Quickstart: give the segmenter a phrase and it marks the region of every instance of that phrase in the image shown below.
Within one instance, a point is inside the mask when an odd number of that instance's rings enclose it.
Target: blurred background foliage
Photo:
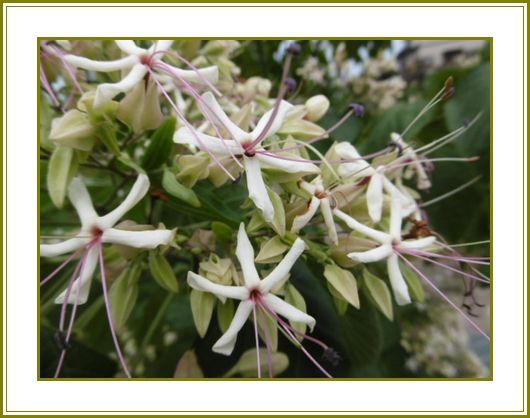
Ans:
[[[331,127],[345,112],[349,104],[355,102],[366,105],[365,118],[351,118],[327,140],[318,143],[318,148],[324,152],[333,141],[351,141],[364,155],[386,147],[391,132],[401,132],[443,85],[449,75],[454,78],[455,95],[426,114],[410,131],[407,140],[415,144],[425,144],[454,130],[481,114],[477,123],[458,140],[438,152],[439,156],[480,156],[480,161],[470,164],[438,163],[433,174],[433,186],[426,198],[438,196],[477,176],[482,176],[480,181],[459,194],[428,207],[430,226],[452,243],[489,239],[490,211],[490,75],[489,46],[488,42],[423,41],[314,41],[300,41],[302,52],[295,62],[294,74],[298,82],[298,89],[289,100],[300,102],[315,94],[325,94],[331,102],[330,110],[320,122],[323,127]],[[180,293],[168,292],[152,279],[149,269],[144,270],[135,284],[137,295],[129,318],[119,331],[135,377],[159,377],[188,376],[223,377],[234,367],[243,353],[253,346],[252,326],[248,322],[239,336],[234,354],[228,358],[211,352],[211,347],[221,332],[215,314],[203,339],[196,333],[184,277],[189,268],[197,270],[199,261],[213,249],[223,258],[233,250],[224,244],[248,211],[240,208],[246,197],[245,185],[216,187],[202,179],[193,189],[203,205],[198,208],[170,196],[162,200],[153,193],[127,216],[138,223],[163,224],[198,242],[192,253],[173,251],[166,256],[180,284]],[[417,361],[412,368],[411,361],[425,346],[413,348],[404,342],[403,331],[408,320],[413,328],[419,320],[429,321],[428,315],[414,306],[394,310],[394,321],[390,321],[369,301],[367,293],[361,290],[361,310],[348,307],[344,315],[339,314],[322,278],[323,266],[315,262],[299,260],[291,274],[291,281],[304,297],[310,314],[318,319],[315,336],[334,348],[342,358],[338,365],[325,364],[334,377],[431,377],[476,376],[479,372],[465,369],[470,360],[464,357],[450,359],[456,370],[450,371]],[[89,302],[81,308],[62,377],[113,377],[119,374],[104,310],[100,287],[93,285]],[[281,75],[282,58],[286,45],[283,40],[259,41],[240,40],[240,47],[233,50],[230,59],[240,68],[239,81],[258,76],[271,79],[274,92]],[[52,302],[69,278],[68,270],[60,280],[41,290],[40,377],[52,376],[60,352],[54,336],[60,308]],[[131,178],[105,170],[89,160],[82,166],[97,210],[107,210],[116,204],[116,189],[131,186]],[[75,213],[68,204],[61,211],[52,204],[46,189],[47,155],[44,149],[41,155],[40,223],[42,236],[65,233],[78,225]],[[289,365],[279,377],[318,377],[314,367],[302,353],[280,337],[278,350],[288,355]],[[107,249],[105,255],[110,280],[117,278],[122,268],[119,255]],[[41,278],[55,268],[52,262],[41,258]],[[162,190],[160,171],[151,177],[154,188]],[[489,358],[489,347],[482,345],[478,350],[485,364]],[[47,106],[41,107],[41,126],[46,124]],[[148,263],[141,253],[134,262]],[[184,355],[193,349],[195,357]],[[117,166],[127,173],[126,165]]]

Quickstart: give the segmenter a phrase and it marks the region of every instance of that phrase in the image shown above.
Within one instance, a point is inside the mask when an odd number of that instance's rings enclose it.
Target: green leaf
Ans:
[[[229,299],[225,303],[221,303],[217,304],[217,318],[219,326],[222,332],[226,332],[233,318],[235,309],[234,310],[234,305],[233,300]]]
[[[285,301],[296,308],[305,313],[307,313],[307,309],[305,301],[303,295],[291,284],[289,283],[285,285]],[[299,322],[294,321],[290,321],[291,326],[300,333],[305,334],[306,330],[306,324]]]
[[[56,207],[62,208],[64,204],[64,199],[67,192],[68,185],[74,176],[77,170],[77,159],[76,161],[74,150],[68,147],[58,146],[53,152],[48,165],[47,184],[49,195]]]
[[[158,284],[163,288],[172,292],[179,293],[179,284],[174,272],[165,257],[156,250],[149,252],[149,267],[153,277]]]
[[[201,203],[198,198],[194,191],[190,189],[179,183],[174,174],[169,170],[165,168],[163,175],[162,182],[162,186],[170,195],[187,203],[194,207],[201,207]]]
[[[234,231],[231,227],[226,224],[222,222],[217,221],[213,221],[211,224],[211,228],[215,235],[216,239],[222,242],[227,242],[231,241]]]
[[[234,376],[235,375],[240,375],[243,377],[257,377],[258,373],[257,360],[257,350],[254,348],[244,352],[236,364],[224,376],[225,378]],[[289,357],[285,354],[280,352],[276,352],[271,354],[271,360],[272,375],[276,376],[284,372],[289,365]],[[267,352],[265,348],[259,349],[261,374],[264,376],[268,376]]]
[[[425,295],[421,280],[419,276],[405,263],[400,262],[400,270],[406,281],[412,297],[415,300],[419,302],[425,302]]]
[[[274,262],[279,261],[278,258],[290,247],[282,241],[281,237],[276,236],[271,239],[263,243],[258,254],[255,259],[255,263],[270,263]]]
[[[105,117],[97,126],[96,135],[109,151],[116,156],[120,157],[120,149],[116,135],[116,128],[114,124],[109,120]]]
[[[324,275],[328,281],[346,301],[359,310],[360,305],[358,292],[356,279],[350,271],[341,268],[334,264],[329,264],[325,266]]]
[[[209,326],[215,305],[217,299],[211,293],[203,292],[192,289],[190,295],[190,299],[191,309],[194,321],[198,333],[202,339],[205,335]]]
[[[145,152],[142,162],[142,167],[148,171],[160,167],[168,158],[173,147],[173,136],[176,126],[176,119],[173,117],[168,117],[154,133],[151,139],[151,141]]]
[[[370,297],[378,308],[389,320],[393,321],[393,310],[391,294],[386,283],[381,279],[372,274],[366,269],[364,269],[363,274],[364,283],[369,297]]]
[[[139,173],[145,174],[145,170],[139,165],[134,161],[133,161],[129,155],[128,153],[122,152],[118,158],[117,158],[119,162]]]
[[[124,271],[114,282],[109,291],[109,299],[111,308],[113,323],[117,330],[121,329],[126,322],[136,302],[138,294],[138,283],[141,272],[141,268],[138,263],[134,263]]]
[[[279,195],[271,189],[267,187],[267,190],[273,206],[274,210],[274,217],[271,225],[277,234],[283,237],[285,235],[286,229],[285,212],[282,201]]]

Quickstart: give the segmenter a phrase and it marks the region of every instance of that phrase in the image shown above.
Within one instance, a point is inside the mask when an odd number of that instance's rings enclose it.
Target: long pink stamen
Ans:
[[[481,260],[489,260],[489,257],[467,257],[451,256],[423,251],[414,249],[402,249],[403,252],[411,253],[409,254],[413,255],[417,255],[426,257],[430,257],[441,258],[461,262],[483,265],[488,265],[491,263]]]
[[[266,349],[267,353],[267,360],[269,377],[271,378],[273,377],[272,360],[271,339],[267,325],[266,319],[261,311],[261,316],[260,314],[259,316],[260,311],[258,313],[259,321],[264,333]]]
[[[65,60],[64,57],[66,54],[60,49],[50,45],[45,45],[46,49],[50,50],[52,55],[57,57],[61,62],[63,66],[66,70],[74,85],[82,95],[84,92],[78,81],[76,76],[74,67]]]
[[[131,375],[128,368],[122,353],[113,324],[112,314],[109,301],[107,289],[105,268],[104,263],[103,256],[102,245],[99,245],[99,261],[103,293],[107,316],[110,329],[117,354],[123,370],[127,377],[131,379]]]
[[[490,281],[489,281],[468,273],[464,271],[433,260],[430,258],[425,257],[411,253],[411,255],[412,255],[421,259],[432,263],[439,266],[455,272],[465,276],[471,279],[479,281],[485,283],[490,284]]]
[[[42,286],[52,279],[54,277],[68,264],[77,256],[87,248],[86,244],[85,246],[84,246],[80,248],[72,254],[60,265],[45,278],[40,282],[40,286]]]
[[[168,65],[161,61],[158,61],[155,65],[156,67],[161,69],[169,74],[174,76],[181,83],[187,88],[187,92],[202,106],[207,109],[210,113],[214,115],[214,113],[210,106],[206,103],[193,87],[193,86],[177,74],[172,67]],[[244,167],[235,156],[223,137],[216,124],[210,116],[209,114],[205,114],[206,119],[208,120],[215,131],[218,138],[222,141],[223,145],[230,155],[233,160],[241,167]],[[229,130],[222,121],[219,121],[228,132]]]
[[[258,322],[256,312],[256,306],[257,305],[253,304],[253,313],[255,337],[256,349],[257,364],[257,368],[258,378],[261,378],[261,368],[260,349],[259,343],[258,326]]]
[[[447,302],[462,315],[467,322],[482,335],[489,341],[490,337],[473,321],[453,302],[449,298],[430,280],[412,263],[408,260],[401,254],[398,253],[398,256],[404,260],[409,266],[412,269],[422,278],[428,283],[430,287],[434,290]]]
[[[51,85],[48,80],[43,67],[44,66],[40,65],[40,80],[42,85],[52,100],[54,106],[59,107],[60,107],[60,103]]]
[[[152,70],[148,68],[150,74],[157,85],[174,110],[195,138],[202,149],[206,151],[212,159],[227,175],[230,179],[234,181],[235,179],[232,175],[222,164],[215,156],[205,145],[198,135],[193,127],[186,119],[184,115],[169,96],[160,83],[157,79]]]

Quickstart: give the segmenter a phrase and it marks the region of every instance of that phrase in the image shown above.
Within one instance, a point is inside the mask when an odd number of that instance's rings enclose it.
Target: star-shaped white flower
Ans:
[[[241,301],[236,311],[233,319],[227,331],[213,346],[213,351],[229,356],[232,352],[239,332],[256,306],[279,315],[289,320],[304,323],[312,330],[316,322],[314,318],[299,310],[273,294],[271,290],[284,279],[298,258],[303,253],[305,245],[303,241],[298,238],[280,263],[264,279],[260,279],[254,263],[254,251],[246,233],[244,224],[241,223],[238,234],[236,255],[241,265],[244,278],[244,286],[226,286],[214,283],[207,279],[193,272],[188,272],[187,280],[189,285],[196,290],[213,293],[223,302],[228,298],[236,299]]]
[[[321,212],[328,231],[329,238],[336,246],[338,243],[338,238],[335,223],[333,219],[332,204],[331,204],[329,195],[323,186],[322,177],[319,175],[310,183],[304,181],[300,183],[300,187],[302,188],[312,195],[311,199],[306,210],[303,214],[296,216],[293,221],[291,231],[296,233],[302,229],[313,217],[319,208]]]
[[[72,180],[68,190],[68,196],[78,215],[81,222],[81,230],[75,237],[55,244],[40,244],[40,255],[44,257],[53,257],[82,250],[83,246],[87,252],[81,273],[72,286],[73,290],[69,292],[67,303],[79,305],[87,302],[91,282],[98,260],[99,246],[105,243],[118,244],[137,248],[152,249],[160,245],[169,245],[174,233],[170,230],[130,231],[112,228],[118,221],[146,195],[150,185],[149,178],[145,174],[140,174],[125,200],[116,208],[105,216],[98,216],[94,208],[89,194],[82,180],[76,177]],[[63,303],[67,289],[56,298],[55,302],[59,304]]]
[[[363,263],[369,263],[384,260],[386,259],[389,278],[395,296],[396,302],[400,305],[409,304],[411,300],[406,282],[403,277],[399,265],[399,255],[401,250],[420,249],[430,246],[436,241],[436,237],[432,236],[413,240],[402,240],[401,232],[402,220],[402,216],[401,199],[397,196],[391,195],[391,208],[389,233],[387,233],[373,229],[357,221],[352,217],[337,209],[334,210],[334,214],[340,219],[344,221],[350,228],[380,243],[379,247],[363,252],[353,252],[348,254],[348,257],[355,261]]]
[[[133,40],[117,40],[116,43],[118,47],[126,56],[117,60],[109,61],[97,61],[74,55],[65,55],[64,60],[76,67],[91,71],[104,72],[123,71],[127,73],[118,83],[102,83],[97,88],[94,106],[98,107],[110,100],[120,93],[127,93],[138,83],[154,68],[159,65],[163,56],[170,48],[173,42],[172,40],[156,40],[149,49],[138,47]],[[204,79],[211,83],[216,83],[218,79],[218,69],[216,65],[197,70],[182,70],[163,62],[163,69],[169,70],[176,78],[180,78],[186,82],[204,84]]]
[[[369,216],[375,224],[381,220],[384,200],[384,191],[388,194],[396,197],[401,201],[402,215],[407,216],[417,210],[416,202],[409,196],[402,193],[384,174],[386,167],[382,166],[375,168],[370,165],[367,161],[363,159],[354,146],[347,142],[340,142],[335,147],[335,151],[340,158],[351,161],[341,163],[338,169],[338,171],[341,176],[355,180],[361,178],[370,177],[366,192],[366,197]]]
[[[254,130],[250,132],[245,132],[234,123],[230,119],[222,109],[212,93],[207,92],[202,95],[203,102],[201,106],[203,112],[221,129],[225,129],[230,135],[229,139],[215,137],[196,131],[192,131],[187,127],[180,128],[174,135],[174,142],[200,148],[222,156],[234,156],[242,158],[247,177],[247,185],[250,198],[261,211],[266,221],[272,222],[274,215],[274,209],[266,188],[260,168],[271,168],[290,173],[319,173],[320,169],[314,164],[300,160],[284,159],[267,151],[260,145],[262,141],[256,142],[260,137],[264,140],[272,136],[281,128],[287,113],[293,106],[287,102],[282,100],[275,115],[273,109],[265,113],[258,122]],[[273,122],[268,121],[273,117]]]

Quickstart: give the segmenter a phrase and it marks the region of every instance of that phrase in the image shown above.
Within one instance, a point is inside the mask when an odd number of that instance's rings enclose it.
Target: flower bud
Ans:
[[[49,138],[57,144],[85,151],[90,151],[94,144],[94,135],[95,131],[86,114],[76,109],[74,109],[67,112],[61,117],[53,119],[51,125],[51,130]]]
[[[321,119],[328,110],[330,105],[330,103],[326,96],[322,95],[317,95],[310,98],[305,102],[305,106],[307,111],[307,116],[306,116],[309,121],[315,122]]]

